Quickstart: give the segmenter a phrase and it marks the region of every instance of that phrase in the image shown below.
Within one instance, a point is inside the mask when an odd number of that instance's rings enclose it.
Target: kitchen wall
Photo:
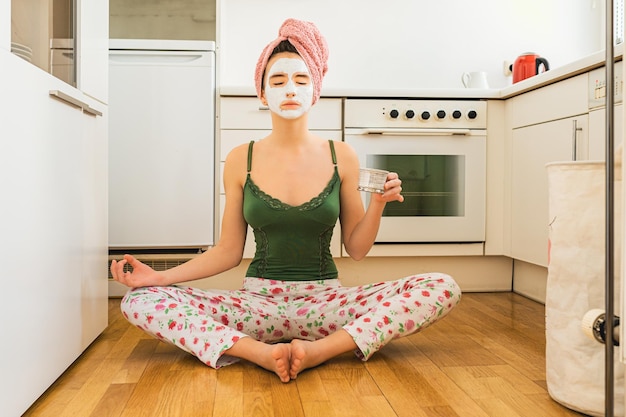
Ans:
[[[510,84],[512,79],[503,75],[503,61],[513,61],[521,53],[532,51],[546,57],[553,68],[561,66],[603,49],[604,0],[447,0],[431,1],[397,0],[386,2],[375,0],[223,0],[218,2],[218,22],[217,35],[220,65],[220,84],[228,86],[252,86],[254,66],[263,47],[277,36],[277,29],[285,18],[292,17],[315,22],[327,39],[330,48],[329,71],[324,83],[326,89],[379,88],[462,88],[461,75],[464,71],[485,70],[491,87],[500,88]]]
[[[216,28],[216,0],[109,0],[110,16],[110,38],[151,39],[215,40]]]

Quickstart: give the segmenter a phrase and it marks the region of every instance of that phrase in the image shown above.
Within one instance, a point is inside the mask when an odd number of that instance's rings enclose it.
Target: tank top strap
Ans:
[[[336,168],[337,165],[337,160],[335,151],[334,142],[333,140],[328,140],[330,145],[331,152],[333,164],[334,164]]]
[[[247,167],[247,172],[248,174],[251,172],[252,156],[253,144],[254,146],[254,140],[251,140],[248,147]]]

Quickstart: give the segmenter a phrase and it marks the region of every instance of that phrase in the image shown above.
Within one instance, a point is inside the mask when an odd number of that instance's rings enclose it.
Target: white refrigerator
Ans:
[[[109,245],[110,249],[137,249],[206,248],[214,243],[215,147],[215,43],[210,41],[132,40],[111,39],[109,57]]]

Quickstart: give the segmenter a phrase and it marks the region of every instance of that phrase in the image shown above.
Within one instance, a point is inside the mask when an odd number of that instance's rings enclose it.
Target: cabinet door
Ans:
[[[77,67],[77,87],[86,94],[104,103],[108,103],[108,77],[109,5],[109,1],[79,0],[77,28],[78,28],[77,56],[79,61]]]
[[[82,120],[80,170],[81,183],[82,243],[82,265],[80,277],[81,305],[81,348],[86,348],[102,331],[108,325],[108,283],[105,277],[108,264],[108,160],[107,135],[108,113],[106,106],[102,106],[102,116],[96,116],[83,113]]]
[[[549,162],[587,159],[588,126],[588,115],[584,115],[515,129],[512,134],[511,165],[512,163],[511,202],[511,254],[513,258],[544,266],[548,266],[548,184],[545,166]]]
[[[105,273],[106,263],[85,261],[86,252],[93,259],[99,259],[107,251],[106,243],[102,241],[103,225],[91,223],[102,221],[102,199],[106,197],[106,188],[102,188],[102,173],[98,172],[107,158],[101,153],[106,144],[106,125],[99,117],[95,119],[99,125],[85,126],[87,115],[79,108],[49,96],[49,90],[71,89],[66,84],[8,52],[0,48],[0,65],[3,75],[0,79],[0,109],[11,116],[1,119],[0,135],[3,139],[3,149],[0,153],[0,183],[5,201],[0,218],[0,251],[3,262],[2,284],[13,296],[5,297],[0,307],[0,313],[4,319],[3,333],[9,342],[0,346],[0,367],[4,376],[0,380],[0,401],[4,415],[21,415],[61,374],[106,325],[106,293],[85,289],[85,266],[89,264],[89,286],[95,285],[96,277],[106,285]],[[100,315],[96,321],[83,322],[85,307],[93,311],[89,316]],[[97,129],[100,138],[96,147],[87,133]],[[85,237],[92,235],[92,227],[99,230],[97,237]],[[100,197],[98,201],[89,201],[97,192]],[[89,327],[89,335],[84,334],[85,327]],[[99,310],[92,310],[97,303]]]

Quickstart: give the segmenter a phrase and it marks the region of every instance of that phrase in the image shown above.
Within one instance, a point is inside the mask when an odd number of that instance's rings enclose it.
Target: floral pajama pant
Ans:
[[[222,354],[241,338],[248,336],[268,344],[295,339],[318,340],[342,328],[352,336],[358,348],[355,353],[364,361],[392,339],[420,331],[443,317],[460,302],[461,292],[455,281],[446,274],[433,273],[407,277],[397,280],[352,287],[343,287],[338,279],[314,281],[280,281],[258,278],[245,278],[242,290],[202,290],[190,287],[143,287],[129,290],[122,300],[121,309],[127,320],[156,338],[174,345],[194,355],[207,365],[215,368],[234,363],[239,359]]]

